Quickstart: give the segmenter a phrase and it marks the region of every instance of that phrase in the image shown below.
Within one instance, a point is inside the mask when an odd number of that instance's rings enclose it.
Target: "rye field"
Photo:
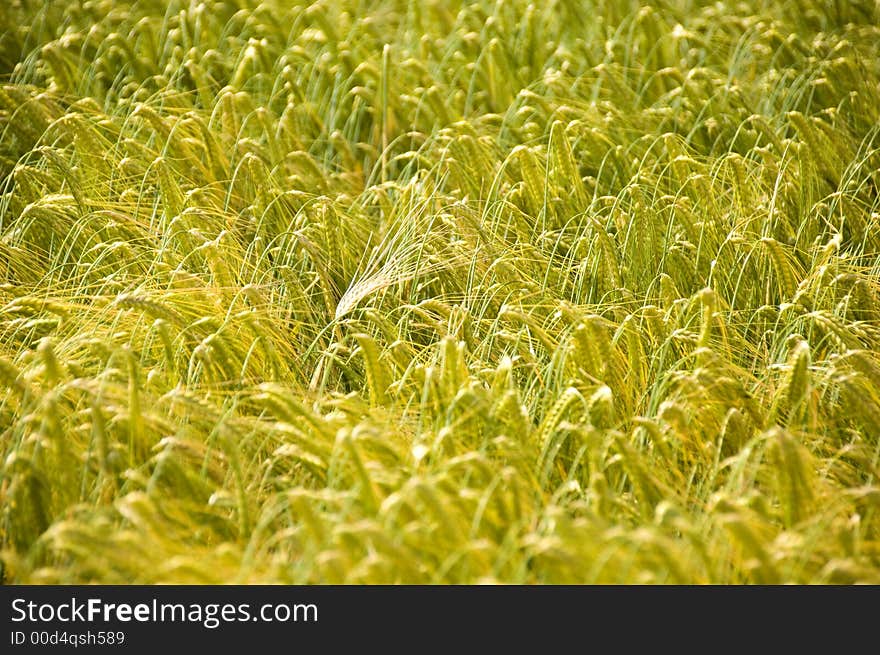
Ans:
[[[880,3],[873,1],[526,0],[76,1],[6,0],[0,10],[0,555],[5,583],[570,583],[679,584],[880,583]]]

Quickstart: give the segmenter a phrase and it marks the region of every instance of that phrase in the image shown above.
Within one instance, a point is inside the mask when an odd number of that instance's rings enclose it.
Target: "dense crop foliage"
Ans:
[[[254,2],[7,0],[0,9],[0,540],[6,582],[667,582],[680,583],[880,582],[880,6],[872,0],[759,2],[515,0]]]

